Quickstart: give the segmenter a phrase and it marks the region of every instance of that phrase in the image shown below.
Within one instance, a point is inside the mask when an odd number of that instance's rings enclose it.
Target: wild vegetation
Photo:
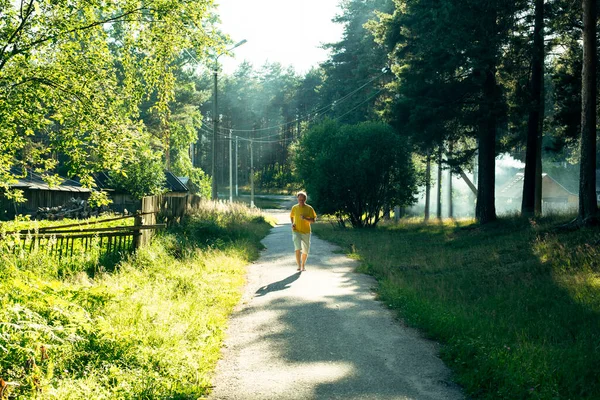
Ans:
[[[4,2],[8,12],[1,15],[0,38],[7,42],[0,52],[0,96],[3,145],[0,183],[3,194],[19,200],[18,192],[9,189],[24,166],[49,172],[47,179],[52,181],[52,174],[77,176],[91,186],[91,172],[109,171],[115,185],[139,196],[161,191],[161,168],[171,169],[180,176],[189,176],[204,197],[208,195],[210,179],[227,184],[230,158],[235,157],[238,183],[248,186],[254,160],[255,186],[274,192],[277,189],[291,190],[305,184],[293,164],[299,139],[313,126],[329,118],[342,124],[358,124],[367,121],[389,123],[402,139],[404,150],[464,178],[466,172],[478,170],[474,187],[477,196],[476,217],[482,224],[496,219],[494,159],[499,153],[509,153],[526,164],[521,210],[526,216],[541,213],[541,185],[539,184],[543,166],[582,165],[576,177],[580,181],[582,221],[595,215],[595,24],[585,18],[581,4],[565,0],[520,0],[520,1],[443,0],[348,0],[340,3],[340,13],[333,21],[343,26],[342,39],[325,45],[331,52],[327,61],[303,74],[276,63],[254,66],[244,62],[233,74],[219,74],[218,91],[220,95],[216,158],[217,176],[211,177],[213,130],[208,128],[216,117],[212,105],[212,71],[216,57],[229,41],[217,30],[218,10],[212,2],[112,2],[109,8],[82,1],[67,5],[47,3],[35,8],[34,1]],[[585,0],[585,16],[594,12]],[[229,154],[229,144],[235,142],[235,151]],[[425,171],[424,185],[432,181]]]
[[[416,188],[416,176],[410,155],[402,145],[401,139],[390,126],[382,123],[366,122],[355,125],[341,125],[333,121],[326,121],[309,130],[301,139],[298,148],[298,155],[295,161],[298,171],[311,195],[311,202],[324,214],[336,215],[342,226],[348,219],[354,227],[375,226],[379,221],[384,207],[407,206],[414,204]],[[384,141],[387,145],[381,146]]]
[[[597,244],[600,239],[600,231],[596,228],[568,232],[555,230],[556,226],[569,220],[568,216],[530,220],[518,218],[501,218],[494,224],[482,226],[472,221],[445,221],[426,224],[415,220],[406,220],[398,224],[388,223],[375,229],[342,229],[324,222],[315,226],[315,232],[322,238],[340,244],[347,253],[361,262],[360,271],[372,274],[378,279],[378,297],[384,304],[397,311],[400,317],[410,325],[417,327],[428,337],[442,343],[441,357],[454,371],[456,380],[475,399],[595,399],[600,391],[599,381],[600,339],[597,334],[600,328],[600,298],[598,288],[600,280],[600,251]]]
[[[91,255],[87,263],[65,265],[43,254],[16,255],[6,252],[0,254],[0,377],[3,395],[12,398],[82,399],[197,398],[209,392],[211,374],[218,358],[228,315],[239,300],[247,263],[256,258],[261,247],[260,240],[271,228],[261,215],[242,206],[207,205],[175,229],[162,234],[149,246],[122,261],[112,270],[107,270]],[[88,267],[95,262],[95,268]]]
[[[205,198],[212,182],[226,183],[233,156],[241,187],[255,177],[257,186],[270,192],[308,188],[320,215],[329,213],[356,226],[375,225],[390,206],[410,204],[421,182],[425,193],[424,219],[429,218],[432,163],[467,181],[475,170],[476,223],[452,222],[426,225],[410,222],[367,230],[337,230],[324,224],[317,228],[323,236],[348,247],[381,282],[380,296],[408,321],[444,343],[443,355],[469,393],[478,398],[593,398],[598,391],[598,232],[593,228],[567,232],[551,230],[569,220],[542,216],[541,178],[543,170],[579,182],[577,228],[597,222],[597,11],[594,0],[343,0],[334,22],[344,26],[341,41],[324,45],[332,51],[325,62],[302,75],[275,62],[256,67],[244,62],[233,74],[218,74],[219,109],[213,112],[212,69],[230,41],[217,27],[218,10],[214,1],[147,0],[85,1],[0,0],[0,196],[23,202],[20,190],[12,185],[30,169],[43,173],[48,183],[58,184],[61,176],[74,177],[92,188],[94,172],[107,172],[114,186],[138,197],[163,191],[164,169],[189,177]],[[225,317],[237,299],[243,266],[255,253],[266,226],[259,217],[239,211],[207,212],[159,238],[152,246],[108,269],[94,250],[60,263],[40,253],[6,252],[0,253],[0,381],[14,397],[83,398],[183,398],[202,395],[209,387],[207,372],[214,363]],[[496,219],[496,156],[505,152],[525,163],[521,210],[522,218]],[[93,201],[105,204],[108,195],[95,192]],[[216,141],[207,125],[219,121]],[[218,172],[210,178],[206,173],[214,161]]]

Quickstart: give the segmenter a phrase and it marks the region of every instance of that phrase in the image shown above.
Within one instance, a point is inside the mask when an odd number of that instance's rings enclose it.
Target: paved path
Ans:
[[[243,400],[290,399],[306,400],[313,399],[382,399],[421,399],[434,400],[463,398],[460,389],[450,381],[449,371],[436,356],[437,348],[435,343],[422,339],[414,330],[407,328],[394,318],[392,313],[375,300],[372,291],[377,282],[365,275],[354,273],[356,263],[339,253],[339,248],[313,236],[306,272],[297,274],[289,223],[288,212],[279,212],[280,222],[263,241],[267,249],[256,263],[249,267],[248,282],[242,303],[232,317],[222,359],[219,363],[214,381],[215,386],[211,399]]]

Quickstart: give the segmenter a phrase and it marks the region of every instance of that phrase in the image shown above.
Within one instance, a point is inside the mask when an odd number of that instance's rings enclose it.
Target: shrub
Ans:
[[[333,121],[327,121],[310,129],[301,140],[295,161],[298,173],[311,197],[311,202],[323,214],[336,215],[340,221],[347,217],[354,227],[373,226],[377,224],[384,206],[407,206],[415,202],[416,184],[415,172],[408,150],[396,132],[389,125],[375,122],[367,122],[356,125],[340,125]]]

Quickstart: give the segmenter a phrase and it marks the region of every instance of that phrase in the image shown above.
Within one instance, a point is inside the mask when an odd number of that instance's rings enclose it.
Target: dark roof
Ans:
[[[82,186],[78,181],[72,180],[67,178],[61,177],[62,183],[57,186],[51,186],[44,181],[42,174],[35,173],[30,169],[26,169],[26,177],[17,178],[17,183],[12,184],[10,188],[22,189],[52,191],[75,192],[91,192],[91,190]],[[23,169],[16,167],[11,167],[11,173],[15,176],[19,176],[23,174]]]
[[[164,188],[169,192],[180,192],[185,193],[189,191],[186,185],[177,177],[169,171],[165,170],[165,181]],[[95,182],[98,188],[102,190],[114,190],[111,186],[110,182],[110,178],[107,172],[99,172],[94,175]]]
[[[109,190],[109,191],[113,190],[110,186],[110,179],[107,173],[105,172],[97,172],[99,173],[94,173],[93,176],[95,183],[98,189],[103,190]]]
[[[170,192],[184,192],[184,193],[189,191],[186,185],[182,183],[182,182],[179,178],[169,171],[165,171],[166,181],[165,185],[166,189]]]

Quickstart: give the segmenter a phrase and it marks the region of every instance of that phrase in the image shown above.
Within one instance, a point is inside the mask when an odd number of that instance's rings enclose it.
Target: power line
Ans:
[[[269,144],[270,143],[282,143],[289,142],[294,140],[294,138],[284,138],[276,140],[263,140],[279,135],[280,133],[275,134],[257,138],[247,138],[239,136],[235,136],[231,135],[231,133],[237,131],[233,129],[227,129],[230,131],[230,134],[218,133],[217,135],[224,139],[232,139],[235,137],[240,140],[255,143]],[[367,102],[371,100],[381,93],[384,89],[383,87],[366,99],[359,103],[349,110],[342,114],[332,119],[334,120],[338,120],[348,114],[355,110]],[[214,132],[210,131],[202,126],[200,129],[204,133],[212,135]]]
[[[311,115],[315,118],[318,117],[334,107],[338,104],[344,101],[349,98],[356,93],[379,78],[387,73],[387,69],[384,69],[381,74],[371,79],[367,82],[356,89],[327,105],[317,110],[313,113],[309,114],[299,117],[292,121],[286,123],[275,125],[268,127],[260,128],[249,130],[240,129],[222,128],[218,128],[225,131],[242,132],[256,132],[280,128],[289,125],[295,124],[300,121]],[[382,91],[382,88],[378,93]]]

